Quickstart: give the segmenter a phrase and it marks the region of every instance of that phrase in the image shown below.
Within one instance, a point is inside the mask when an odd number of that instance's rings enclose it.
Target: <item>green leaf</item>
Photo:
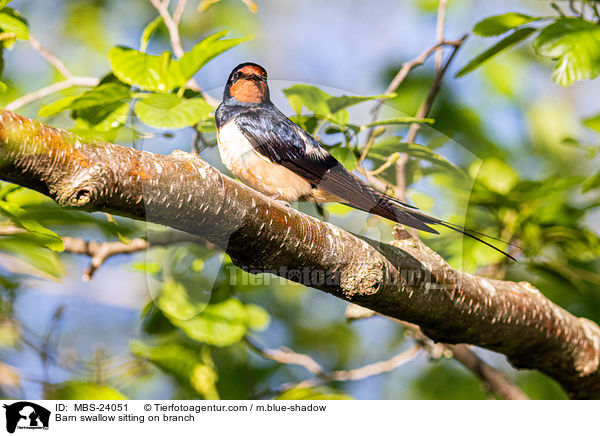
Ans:
[[[157,56],[144,53],[130,48],[117,46],[112,48],[109,53],[109,58],[113,72],[121,81],[148,91],[159,92],[167,92],[177,87],[181,87],[203,66],[214,57],[250,38],[241,38],[221,39],[228,33],[224,31],[210,36],[196,45],[191,51],[187,53],[179,60],[173,60],[169,51]]]
[[[146,50],[149,41],[152,35],[155,33],[159,26],[163,21],[163,17],[159,15],[146,26],[143,31],[142,35],[140,39],[140,51],[144,53]]]
[[[69,108],[73,110],[72,116],[76,119],[80,119],[84,120],[93,128],[100,131],[108,131],[117,127],[125,123],[128,115],[128,103],[131,97],[131,92],[129,87],[117,82],[108,82],[100,85],[85,92],[71,103]]]
[[[350,171],[354,170],[357,164],[357,159],[355,154],[353,150],[348,147],[335,146],[333,147],[329,147],[328,150],[342,165]]]
[[[594,78],[600,73],[600,25],[577,18],[560,18],[542,30],[535,40],[533,45],[536,52],[540,55],[559,60],[558,61],[553,72],[553,81],[562,86],[569,86],[577,81]]]
[[[321,387],[307,388],[295,387],[279,395],[274,399],[281,400],[351,400],[354,398],[341,391],[326,387]]]
[[[142,122],[150,126],[161,128],[181,128],[194,125],[204,119],[208,118],[212,108],[204,99],[200,98],[187,99],[179,97],[174,94],[161,94],[159,95],[152,95],[147,98],[137,101],[135,108],[135,112]]]
[[[218,394],[216,388],[216,384],[218,377],[216,373],[208,350],[199,351],[175,342],[168,342],[155,346],[151,346],[139,341],[136,341],[131,344],[132,353],[151,362],[163,371],[189,386],[201,394],[207,399],[218,399]]]
[[[69,108],[75,110],[89,109],[111,105],[117,103],[121,104],[128,101],[131,96],[130,88],[117,82],[111,82],[102,84],[85,92],[73,101]]]
[[[53,250],[59,252],[64,251],[64,246],[61,238],[53,231],[43,226],[37,221],[27,216],[27,211],[13,203],[5,201],[0,201],[0,213],[8,217],[16,225],[25,229],[30,232],[41,236],[45,243],[44,245]]]
[[[522,41],[528,37],[538,29],[530,27],[524,27],[516,30],[503,39],[474,58],[457,73],[455,77],[460,77],[474,70],[486,61],[488,60],[502,51]]]
[[[218,55],[244,42],[249,40],[253,37],[222,39],[229,31],[223,31],[214,34],[208,37],[194,46],[190,51],[186,53],[177,61],[173,61],[169,73],[172,87],[183,86],[190,79],[208,62]]]
[[[47,117],[55,115],[69,109],[74,100],[75,100],[80,96],[68,96],[70,97],[65,97],[40,108],[38,115],[42,117]]]
[[[600,113],[593,117],[585,119],[583,123],[586,127],[590,128],[600,133]]]
[[[241,340],[247,332],[247,328],[258,329],[265,329],[270,319],[268,313],[258,306],[242,304],[239,300],[229,299],[222,302],[208,305],[202,312],[190,319],[179,319],[165,313],[173,325],[182,329],[188,337],[194,340],[216,346],[228,346]]]
[[[4,82],[0,81],[0,93],[6,92],[7,88],[7,86]]]
[[[337,97],[332,97],[327,100],[327,103],[332,114],[336,112],[346,108],[363,102],[368,101],[375,99],[384,99],[393,98],[397,95],[392,93],[393,94],[385,94],[370,96],[352,96],[344,95]]]
[[[519,178],[516,172],[508,165],[496,158],[490,158],[483,161],[480,166],[478,162],[474,162],[469,168],[469,172],[472,177],[492,191],[502,194],[508,194],[518,182]]]
[[[45,248],[41,245],[39,240],[32,235],[19,235],[15,236],[7,236],[0,238],[0,251],[11,255],[20,259],[35,269],[56,278],[59,278],[64,275],[64,269],[55,252]]]
[[[380,120],[363,125],[363,129],[369,127],[384,125],[406,124],[417,123],[432,124],[436,121],[431,118],[402,117],[397,117],[381,120]]]
[[[101,385],[89,382],[70,381],[52,386],[49,390],[49,394],[48,399],[55,400],[128,400],[125,396],[114,388],[105,385]]]
[[[29,38],[27,21],[23,18],[15,11],[10,8],[4,8],[0,13],[0,29],[5,32],[14,33],[17,39],[28,40]]]
[[[283,90],[287,98],[292,109],[298,114],[302,114],[302,108],[305,107],[314,114],[329,118],[333,122],[344,125],[348,123],[349,119],[349,113],[343,109],[370,100],[384,98],[392,98],[396,94],[389,94],[369,96],[352,96],[344,95],[335,97],[314,86],[301,84],[297,84]]]
[[[450,163],[442,156],[434,152],[429,148],[419,144],[402,142],[401,138],[397,137],[391,137],[375,143],[372,147],[368,155],[369,159],[381,161],[386,161],[391,154],[396,153],[406,153],[413,158],[430,162],[436,166],[449,171],[461,177],[465,177],[464,172]]]
[[[593,189],[600,187],[600,172],[597,172],[597,173],[589,177],[585,180],[584,181],[582,185],[582,192],[585,193]]]
[[[165,52],[158,56],[149,55],[130,48],[122,47],[117,46],[111,49],[109,53],[109,59],[113,72],[121,81],[148,91],[159,92],[166,92],[172,89],[169,82],[168,71],[171,60],[171,53]]]
[[[497,36],[522,25],[543,19],[540,17],[535,17],[523,14],[510,12],[505,14],[488,17],[476,24],[473,30],[474,33],[482,37]]]
[[[332,96],[318,88],[310,85],[297,84],[283,90],[285,96],[287,97],[292,110],[298,114],[302,114],[302,107],[306,107],[310,111],[316,114],[323,115],[328,115],[332,113],[327,102]]]

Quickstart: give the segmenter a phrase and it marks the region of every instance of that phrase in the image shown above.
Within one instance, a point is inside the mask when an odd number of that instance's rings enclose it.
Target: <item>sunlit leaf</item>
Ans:
[[[582,192],[585,193],[593,189],[600,187],[600,172],[597,172],[597,173],[589,177],[583,182],[582,187]]]
[[[253,329],[264,329],[268,323],[269,317],[265,310],[257,306],[246,306],[236,299],[229,299],[222,302],[208,305],[202,312],[190,319],[180,319],[169,317],[170,321],[185,332],[187,336],[197,341],[217,346],[226,346],[237,342],[242,339],[249,327]]]
[[[68,381],[67,382],[52,386],[48,389],[49,393],[46,399],[57,400],[125,400],[128,398],[114,388],[106,385],[102,385],[89,382]]]
[[[363,127],[369,127],[387,125],[404,124],[417,123],[432,124],[436,121],[431,118],[402,117],[395,117],[393,118],[385,119],[372,122],[363,125]]]
[[[113,72],[121,81],[148,91],[161,92],[166,92],[178,87],[182,87],[199,69],[216,56],[250,38],[240,38],[222,39],[228,32],[224,31],[210,36],[199,43],[179,60],[173,60],[170,52],[164,52],[160,55],[150,55],[130,48],[118,46],[112,48],[109,54],[109,58]]]
[[[332,114],[338,111],[357,104],[375,99],[382,99],[393,98],[397,95],[392,93],[393,94],[385,94],[370,96],[354,96],[344,95],[336,97],[331,97],[326,101]]]
[[[159,15],[146,26],[143,31],[140,40],[140,51],[145,52],[148,45],[149,41],[152,36],[157,30],[160,25],[163,21],[163,16]]]
[[[391,137],[377,142],[373,145],[367,158],[378,161],[385,161],[394,153],[406,153],[413,158],[427,161],[442,169],[448,170],[453,173],[462,177],[466,176],[463,171],[449,162],[442,156],[436,153],[429,148],[419,144],[402,142],[402,139],[398,137]]]
[[[169,91],[172,88],[169,81],[168,71],[171,60],[171,53],[165,52],[159,56],[149,55],[127,47],[113,47],[109,53],[109,58],[113,72],[120,80],[131,85],[136,86],[148,91],[163,92]]]
[[[216,56],[246,41],[252,39],[252,37],[221,39],[229,32],[223,31],[214,34],[206,38],[197,44],[188,52],[177,61],[172,61],[169,71],[169,79],[171,88],[182,86],[198,71],[207,63]]]
[[[490,158],[483,161],[480,166],[476,161],[469,168],[469,172],[472,177],[492,191],[504,194],[508,193],[516,184],[519,179],[517,173],[509,166],[497,158]]]
[[[553,81],[562,86],[569,86],[577,81],[594,78],[600,73],[600,25],[577,18],[560,18],[542,30],[534,42],[534,48],[538,54],[558,60],[553,73]]]
[[[305,388],[297,387],[289,390],[279,395],[274,399],[281,400],[352,400],[353,397],[341,391],[327,387]]]
[[[357,158],[354,152],[351,148],[347,147],[336,146],[334,147],[329,147],[328,150],[344,167],[350,171],[352,171],[355,169],[357,162]]]
[[[11,255],[22,260],[33,268],[54,277],[58,278],[64,275],[64,269],[55,252],[44,247],[42,243],[36,238],[29,235],[20,235],[16,236],[5,236],[0,239],[0,251]]]
[[[212,361],[209,354],[189,347],[176,342],[170,342],[164,343],[154,346],[149,345],[139,341],[136,341],[131,344],[132,353],[151,362],[163,371],[189,386],[208,399],[218,399],[218,394],[216,390],[216,384],[218,377],[213,367]]]
[[[473,30],[474,33],[480,36],[486,37],[499,35],[522,25],[536,21],[541,19],[541,17],[535,17],[523,14],[510,12],[505,14],[488,17],[476,24]]]
[[[600,113],[593,117],[585,119],[583,123],[586,127],[590,128],[600,133]]]
[[[0,13],[0,28],[4,32],[14,33],[16,38],[19,39],[25,40],[29,39],[28,28],[27,21],[23,18],[15,11],[10,8],[4,8]]]
[[[152,95],[137,102],[135,108],[136,115],[147,125],[160,128],[180,128],[191,126],[208,117],[212,108],[204,99],[200,98],[185,99],[174,94],[160,94],[158,95]]]
[[[488,60],[502,51],[524,40],[538,29],[530,27],[524,27],[516,30],[474,58],[461,69],[457,72],[456,77],[460,77],[474,70]]]
[[[80,96],[68,96],[70,97],[65,97],[49,104],[41,107],[38,113],[39,116],[43,117],[47,117],[55,115],[69,109],[74,100],[75,100]]]
[[[346,108],[369,100],[394,97],[396,94],[368,96],[352,96],[344,95],[335,97],[312,85],[297,84],[283,90],[288,100],[291,107],[297,114],[301,114],[303,106],[316,115],[327,117],[333,122],[340,124],[347,124],[349,120],[349,115]]]
[[[55,251],[63,251],[64,249],[62,239],[53,231],[43,226],[36,220],[28,216],[26,211],[22,208],[14,203],[5,201],[0,201],[0,213],[6,216],[18,226],[23,228],[32,233],[42,236],[45,241],[45,245],[49,248]]]

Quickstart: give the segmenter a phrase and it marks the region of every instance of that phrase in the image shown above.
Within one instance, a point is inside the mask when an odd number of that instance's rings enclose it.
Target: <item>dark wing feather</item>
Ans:
[[[235,122],[257,151],[271,160],[284,166],[309,182],[313,187],[326,191],[343,199],[349,206],[384,217],[393,221],[421,230],[432,233],[439,233],[426,224],[441,224],[436,218],[429,217],[374,189],[349,172],[313,138],[294,124],[274,107],[268,110],[248,111],[236,116]]]

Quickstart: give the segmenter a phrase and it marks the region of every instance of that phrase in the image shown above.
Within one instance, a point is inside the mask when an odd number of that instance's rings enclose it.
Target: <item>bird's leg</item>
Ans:
[[[291,207],[290,203],[287,203],[289,202],[283,200],[279,200],[280,194],[281,193],[276,193],[278,194],[275,194],[270,197],[271,199],[283,204],[283,205],[287,207]]]

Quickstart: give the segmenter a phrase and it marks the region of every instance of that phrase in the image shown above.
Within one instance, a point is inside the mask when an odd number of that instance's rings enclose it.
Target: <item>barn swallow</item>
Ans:
[[[400,224],[430,233],[439,234],[429,225],[441,225],[469,236],[512,258],[509,254],[473,235],[469,230],[424,214],[415,207],[374,189],[349,171],[338,161],[314,138],[284,115],[271,101],[267,81],[267,72],[262,66],[248,62],[239,65],[233,69],[226,84],[222,102],[215,113],[218,149],[223,162],[233,175],[254,189],[270,197],[287,202],[304,201],[327,202],[339,202],[360,210],[372,213]]]

